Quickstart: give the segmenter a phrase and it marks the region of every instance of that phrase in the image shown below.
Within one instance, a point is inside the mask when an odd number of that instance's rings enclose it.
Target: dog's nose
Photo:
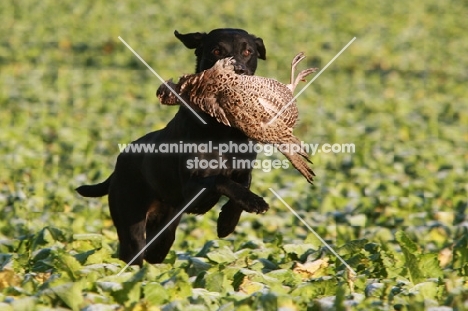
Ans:
[[[245,65],[236,63],[234,66],[234,71],[238,74],[248,74],[248,71],[246,66]]]

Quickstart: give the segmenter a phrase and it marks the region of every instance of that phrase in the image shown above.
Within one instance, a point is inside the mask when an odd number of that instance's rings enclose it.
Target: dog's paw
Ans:
[[[269,205],[265,202],[263,198],[255,194],[251,193],[249,195],[239,201],[240,204],[246,212],[253,213],[258,213],[256,214],[264,213],[269,209]]]

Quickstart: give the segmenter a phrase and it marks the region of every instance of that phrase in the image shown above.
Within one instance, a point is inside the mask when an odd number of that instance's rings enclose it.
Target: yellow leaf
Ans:
[[[5,270],[0,272],[0,290],[2,290],[11,286],[16,286],[20,284],[20,278],[11,270]]]
[[[438,255],[438,259],[441,267],[445,267],[450,263],[452,262],[452,255],[453,257],[452,251],[448,248],[444,248],[446,249],[441,250]]]
[[[245,276],[240,286],[239,287],[239,291],[249,295],[255,292],[262,290],[264,286],[263,284],[257,282],[253,282]]]
[[[45,272],[47,273],[37,273],[34,277],[35,280],[39,282],[38,283],[42,284],[50,278],[51,274],[50,272]]]
[[[296,263],[296,264],[293,270],[293,271],[301,276],[303,280],[307,280],[319,275],[327,266],[328,268],[328,259],[326,258],[324,259],[320,259],[312,262],[304,263],[306,264]]]

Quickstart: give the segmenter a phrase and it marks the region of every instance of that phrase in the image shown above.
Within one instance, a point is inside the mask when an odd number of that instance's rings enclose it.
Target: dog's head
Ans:
[[[175,30],[175,35],[188,49],[195,49],[195,54],[197,58],[196,69],[197,73],[210,68],[220,59],[228,57],[233,57],[235,61],[235,72],[239,74],[254,75],[257,65],[257,59],[266,59],[266,50],[262,39],[250,34],[245,31],[240,29],[223,28],[213,30],[207,34],[198,32],[185,34],[181,34]]]

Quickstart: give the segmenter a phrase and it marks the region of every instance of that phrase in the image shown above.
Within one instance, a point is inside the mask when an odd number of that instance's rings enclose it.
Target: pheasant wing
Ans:
[[[258,105],[266,114],[262,113],[262,115],[266,115],[268,117],[264,121],[268,122],[273,118],[277,116],[286,123],[290,127],[294,126],[298,117],[298,111],[291,92],[287,86],[273,79],[266,78],[255,76],[239,76],[243,82],[242,85],[242,89],[238,90],[240,92],[252,98],[255,98],[255,102],[251,104]]]
[[[214,118],[219,122],[227,126],[231,126],[231,123],[228,118],[224,109],[220,105],[218,101],[215,97],[198,97],[192,99],[191,102],[192,105]]]

